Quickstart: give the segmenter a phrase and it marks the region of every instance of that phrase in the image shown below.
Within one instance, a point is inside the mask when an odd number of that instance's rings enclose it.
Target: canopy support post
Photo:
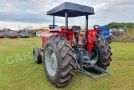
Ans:
[[[55,16],[53,16],[53,30],[55,27]]]
[[[65,26],[67,30],[68,28],[68,14],[69,13],[65,12]]]
[[[86,15],[86,28],[84,29],[88,30],[88,15]]]

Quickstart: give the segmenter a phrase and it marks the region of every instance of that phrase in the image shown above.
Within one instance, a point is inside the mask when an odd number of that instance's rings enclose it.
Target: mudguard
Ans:
[[[72,29],[61,29],[59,30],[54,30],[56,31],[52,30],[49,30],[43,34],[42,39],[42,46],[44,46],[46,42],[47,38],[53,35],[58,35],[63,37],[67,39],[70,43],[71,44],[72,44],[74,35],[74,33]]]
[[[86,47],[89,52],[92,52],[92,48],[93,48],[96,36],[96,35],[98,32],[98,30],[88,30],[87,33],[87,46]]]

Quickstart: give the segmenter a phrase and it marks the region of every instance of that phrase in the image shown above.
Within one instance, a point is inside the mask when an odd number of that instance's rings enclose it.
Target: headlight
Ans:
[[[99,25],[94,25],[94,29],[98,29],[99,27]]]

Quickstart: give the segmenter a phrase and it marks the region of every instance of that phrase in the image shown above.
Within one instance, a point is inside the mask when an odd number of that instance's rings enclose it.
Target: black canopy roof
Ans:
[[[95,8],[86,6],[73,3],[69,2],[66,2],[58,6],[47,12],[47,16],[48,15],[58,16],[65,17],[65,12],[69,13],[68,14],[68,17],[75,17],[79,16],[90,15],[94,14],[94,9]]]

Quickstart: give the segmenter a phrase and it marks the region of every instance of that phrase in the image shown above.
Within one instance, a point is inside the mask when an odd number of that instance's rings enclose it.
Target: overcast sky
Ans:
[[[0,0],[0,28],[6,27],[9,28],[15,29],[22,28],[28,26],[36,27],[42,27],[52,23],[52,17],[46,15],[46,12],[56,6],[64,2],[72,2],[85,5],[94,7],[95,9],[95,15],[89,17],[89,26],[91,26],[95,24],[103,25],[107,24],[111,22],[134,22],[134,0]],[[80,17],[80,18],[69,19],[69,25],[75,25],[73,24],[85,26],[83,25],[85,25],[84,17]],[[61,25],[65,25],[62,23],[64,22],[64,18],[56,18],[57,24]]]

